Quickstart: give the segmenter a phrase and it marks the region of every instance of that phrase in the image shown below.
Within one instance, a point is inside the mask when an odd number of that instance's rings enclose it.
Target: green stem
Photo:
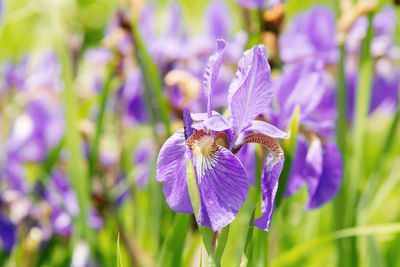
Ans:
[[[358,79],[356,106],[354,121],[354,131],[353,140],[354,144],[351,176],[344,180],[344,184],[346,192],[346,207],[344,215],[344,226],[355,226],[355,219],[354,212],[359,193],[358,191],[359,187],[360,179],[363,175],[362,171],[363,157],[363,149],[367,119],[370,104],[371,88],[373,73],[373,60],[370,54],[370,47],[373,34],[372,18],[373,14],[371,13],[368,15],[369,21],[368,31],[363,43],[363,47],[361,52],[360,71]],[[349,239],[348,256],[350,266],[357,266],[358,262],[356,242],[356,237]]]
[[[154,63],[150,55],[147,50],[145,45],[141,37],[138,29],[136,23],[132,22],[131,26],[132,30],[133,39],[135,46],[135,55],[138,62],[140,66],[142,71],[142,75],[145,87],[144,94],[148,112],[152,122],[154,131],[154,127],[157,121],[158,122],[160,117],[166,129],[167,136],[171,136],[171,130],[168,113],[168,104],[163,97],[163,91],[162,93],[163,86],[160,73],[157,67]],[[155,132],[155,133],[157,137],[157,133]],[[156,101],[152,100],[155,99]]]
[[[347,110],[346,106],[347,102],[346,89],[345,63],[346,53],[344,44],[340,44],[340,58],[338,66],[338,79],[337,102],[338,115],[337,124],[337,143],[339,148],[343,155],[345,154],[346,138],[347,122],[346,118]]]
[[[99,112],[97,120],[96,127],[95,135],[91,143],[90,151],[89,164],[89,178],[92,178],[98,161],[99,145],[100,136],[102,132],[104,122],[104,118],[107,100],[109,96],[111,89],[112,74],[114,71],[114,64],[111,62],[108,66],[107,70],[106,81],[101,95],[100,102]]]

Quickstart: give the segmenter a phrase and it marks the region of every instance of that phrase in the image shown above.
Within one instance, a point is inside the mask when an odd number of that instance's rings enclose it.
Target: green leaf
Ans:
[[[199,211],[200,205],[200,199],[197,182],[194,168],[192,164],[188,158],[187,165],[187,179],[188,189],[192,206],[196,220],[197,222],[197,216]],[[207,251],[208,255],[210,255],[211,250],[210,250],[214,234],[214,233],[210,227],[205,227],[198,224],[199,231],[202,237],[203,242]]]
[[[154,127],[156,122],[162,121],[166,129],[167,136],[171,135],[170,123],[168,113],[168,104],[163,97],[163,91],[162,93],[163,86],[160,73],[157,67],[154,63],[150,55],[147,50],[144,42],[141,37],[136,22],[131,23],[134,45],[135,43],[135,55],[139,65],[141,67],[141,71],[145,87],[144,94],[148,112]],[[153,101],[154,98],[157,101]]]
[[[98,161],[99,148],[99,144],[100,138],[103,128],[106,105],[111,89],[111,84],[113,72],[115,67],[112,60],[108,65],[107,69],[107,73],[105,82],[100,98],[100,102],[99,111],[96,124],[96,129],[95,134],[92,140],[90,148],[89,167],[89,178],[92,178]]]
[[[249,228],[247,234],[245,245],[243,250],[241,260],[240,267],[247,267],[248,262],[252,245],[253,236],[254,228],[255,214],[256,206],[253,210],[250,220],[249,224]]]
[[[276,266],[293,265],[297,261],[309,251],[313,249],[321,246],[336,240],[358,236],[383,235],[389,235],[397,233],[400,233],[400,223],[388,223],[390,224],[385,224],[364,226],[344,229],[330,233],[326,235],[316,238],[303,244],[298,245],[291,249],[279,255],[271,265],[272,266]]]
[[[120,233],[118,233],[117,242],[117,267],[123,267],[122,256],[121,257],[120,242]]]
[[[173,225],[168,234],[168,235],[163,244],[157,266],[169,266],[173,267],[177,266],[181,266],[182,254],[186,236],[187,235],[189,223],[191,218],[190,214],[177,213],[175,216]]]

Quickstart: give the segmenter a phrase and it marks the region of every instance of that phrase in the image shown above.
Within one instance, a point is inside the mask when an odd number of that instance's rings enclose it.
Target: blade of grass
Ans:
[[[363,158],[363,148],[365,137],[365,132],[370,103],[371,89],[373,73],[373,59],[370,54],[370,48],[373,35],[373,29],[372,22],[373,14],[371,11],[368,15],[368,21],[369,21],[367,34],[364,40],[361,52],[360,69],[357,85],[356,100],[353,140],[354,140],[353,156],[351,160],[351,164],[352,168],[350,173],[350,177],[346,176],[344,180],[343,190],[345,190],[346,196],[346,202],[343,219],[344,221],[344,226],[350,227],[355,225],[356,221],[354,214],[359,194],[359,187],[361,179],[363,176],[362,170]],[[348,266],[357,266],[358,259],[356,241],[356,237],[354,237],[345,242],[348,250],[347,256],[348,260]]]
[[[115,67],[112,60],[107,67],[107,72],[102,92],[100,97],[99,110],[96,125],[96,129],[95,134],[92,140],[90,148],[89,167],[89,178],[92,178],[98,161],[99,145],[100,136],[102,132],[103,128],[104,118],[106,105],[111,89],[111,83],[113,74]]]
[[[121,257],[120,244],[120,233],[118,233],[117,242],[117,267],[123,267],[122,256]]]
[[[83,163],[84,161],[81,152],[82,145],[78,130],[78,116],[77,112],[78,108],[77,100],[73,89],[72,78],[72,65],[70,56],[66,48],[58,50],[63,69],[63,75],[62,75],[65,86],[64,91],[64,96],[65,118],[66,124],[65,143],[69,158],[67,168],[71,183],[76,192],[80,211],[76,228],[77,236],[86,240],[90,239],[88,235],[90,230],[87,224],[87,218],[88,208],[90,201],[89,196],[90,196],[88,179],[85,173]]]
[[[175,216],[173,225],[168,234],[168,235],[163,244],[157,266],[169,266],[174,267],[181,266],[182,253],[189,224],[191,218],[190,214],[177,213]]]
[[[364,226],[344,229],[330,233],[326,235],[318,237],[303,244],[301,244],[279,255],[276,259],[270,266],[281,266],[292,265],[308,252],[312,249],[316,248],[331,242],[341,239],[348,238],[356,236],[386,235],[390,235],[400,233],[400,223],[388,223],[390,224],[385,224]]]
[[[159,116],[166,129],[167,136],[171,135],[170,123],[168,113],[168,105],[163,96],[162,90],[163,86],[160,74],[158,69],[147,50],[145,45],[141,37],[136,23],[133,21],[131,24],[133,39],[135,46],[135,55],[140,67],[141,67],[143,80],[144,80],[145,87],[144,94],[149,114],[152,120],[153,126],[155,126],[155,123],[159,121]],[[154,97],[156,101],[153,100],[153,95]]]

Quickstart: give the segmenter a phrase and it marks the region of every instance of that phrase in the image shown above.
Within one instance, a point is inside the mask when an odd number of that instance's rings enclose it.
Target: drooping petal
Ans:
[[[305,182],[305,171],[306,159],[308,148],[306,139],[302,135],[298,135],[296,147],[295,151],[295,155],[293,158],[290,172],[289,179],[287,183],[284,196],[289,197],[297,192]]]
[[[290,132],[287,132],[289,133],[283,131],[271,124],[263,121],[257,120],[255,120],[251,122],[249,127],[244,130],[249,131],[254,131],[274,138],[285,139],[289,138],[290,136]]]
[[[330,142],[326,144],[324,148],[322,173],[317,186],[315,189],[313,194],[309,196],[309,200],[306,206],[306,209],[312,209],[317,208],[331,200],[338,192],[342,181],[343,170],[342,159],[341,154],[337,146],[334,143]]]
[[[278,183],[280,175],[281,174],[284,162],[284,156],[275,157],[271,152],[267,158],[264,167],[261,180],[262,200],[261,208],[262,216],[254,221],[254,225],[259,228],[265,231],[269,231],[269,229],[273,214],[275,206],[275,199],[278,187]]]
[[[284,160],[284,153],[278,142],[271,137],[258,133],[249,133],[244,139],[242,145],[252,143],[257,143],[262,145],[270,150],[271,152],[268,156],[265,162],[261,179],[262,201],[261,209],[262,213],[261,217],[255,220],[255,226],[268,232],[274,210],[275,204],[275,199],[278,186],[278,181],[283,168]]]
[[[306,172],[306,181],[308,186],[308,190],[310,198],[314,195],[318,187],[318,186],[322,172],[323,164],[323,153],[322,144],[320,139],[316,138],[316,139],[312,140],[309,147],[306,158],[306,166],[305,164]]]
[[[207,111],[209,118],[212,115],[211,106],[212,91],[214,87],[222,62],[222,58],[225,46],[225,41],[221,39],[218,39],[218,50],[209,58],[204,75],[203,80],[203,89],[208,101],[207,106]]]
[[[189,213],[193,212],[189,196],[186,179],[186,167],[187,161],[185,143],[185,137],[183,131],[178,131],[168,139],[161,148],[157,161],[157,167],[156,180],[159,182],[164,182],[163,191],[168,205],[176,212]]]
[[[267,51],[263,45],[258,45],[245,52],[244,55],[238,64],[238,70],[229,88],[228,97],[228,105],[230,110],[232,127],[236,136],[252,121],[261,113],[267,109],[268,105],[271,100],[273,91],[271,85],[271,70],[268,62]]]
[[[190,157],[195,170],[201,202],[200,212],[198,218],[200,224],[211,227],[213,231],[217,231],[233,221],[244,202],[248,193],[248,186],[246,173],[239,159],[227,149],[215,144],[214,138],[203,131],[198,131],[187,140],[187,143],[190,148],[191,153]]]

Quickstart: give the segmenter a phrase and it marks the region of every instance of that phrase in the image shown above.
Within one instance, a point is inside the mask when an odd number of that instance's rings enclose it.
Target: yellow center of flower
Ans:
[[[192,151],[194,156],[200,156],[209,158],[209,157],[213,156],[218,148],[219,147],[215,144],[214,137],[207,135],[204,131],[200,130],[200,131],[195,132],[187,141],[188,146],[190,147]]]

